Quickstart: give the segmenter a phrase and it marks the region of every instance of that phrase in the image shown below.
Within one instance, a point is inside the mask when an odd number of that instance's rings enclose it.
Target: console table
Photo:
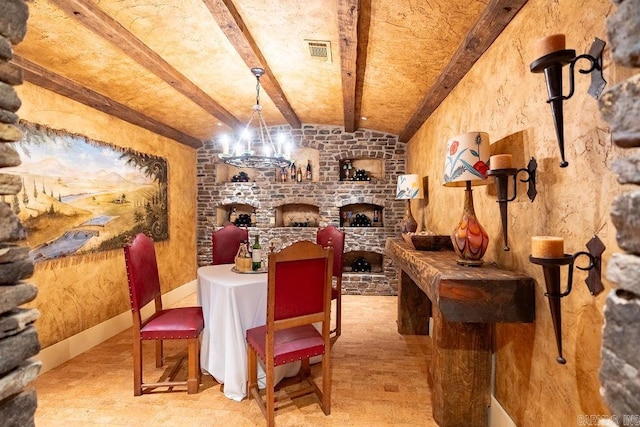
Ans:
[[[428,378],[432,399],[432,408],[434,419],[441,427],[460,426],[487,426],[487,408],[490,402],[491,358],[494,328],[494,323],[529,323],[534,321],[535,314],[534,299],[534,280],[520,273],[501,269],[489,264],[478,267],[467,267],[456,264],[457,255],[452,251],[418,251],[412,248],[401,238],[387,238],[385,252],[395,263],[398,276],[398,332],[402,334],[428,334],[429,317],[432,317],[432,355]]]

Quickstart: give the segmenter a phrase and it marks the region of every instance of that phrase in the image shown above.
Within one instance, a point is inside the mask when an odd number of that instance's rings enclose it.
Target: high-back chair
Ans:
[[[223,264],[229,264],[234,263],[237,252],[240,245],[243,241],[248,240],[248,230],[240,228],[231,223],[226,225],[222,228],[212,233],[212,265]]]
[[[201,378],[199,356],[199,337],[204,327],[204,321],[201,307],[186,307],[163,309],[154,242],[141,232],[135,238],[132,243],[124,247],[124,252],[129,288],[131,308],[133,317],[134,396],[138,396],[159,387],[186,386],[189,394],[198,393]],[[188,344],[188,379],[184,381],[174,381],[174,376],[183,360],[182,357],[166,382],[143,383],[142,372],[143,368],[142,341],[156,341],[156,367],[163,367],[163,340],[175,340],[186,340]],[[155,301],[155,313],[142,320],[141,311],[150,301]]]
[[[267,426],[273,426],[276,408],[274,366],[300,360],[308,367],[310,357],[322,355],[322,391],[316,384],[312,377],[303,378],[308,386],[295,392],[291,398],[314,392],[325,415],[330,415],[331,367],[330,321],[333,248],[325,248],[310,241],[299,241],[278,252],[269,254],[267,309],[267,320],[265,325],[247,330],[248,379],[247,390],[249,398],[255,398],[267,420]],[[264,363],[266,374],[266,382],[265,401],[259,390],[257,380],[257,357]],[[318,330],[313,324],[321,321],[321,326]]]
[[[336,285],[332,289],[332,299],[336,301],[336,327],[331,332],[332,335],[331,340],[332,346],[341,334],[341,305],[342,285],[343,263],[344,246],[345,238],[345,233],[331,224],[323,228],[317,230],[316,242],[324,247],[330,246],[334,249],[333,256],[333,275],[336,279]]]

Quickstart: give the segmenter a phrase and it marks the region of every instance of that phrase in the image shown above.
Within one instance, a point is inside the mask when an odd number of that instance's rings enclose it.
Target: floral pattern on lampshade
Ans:
[[[470,132],[452,138],[448,141],[444,173],[444,184],[455,185],[460,182],[480,180],[485,180],[489,169],[490,145],[488,134],[483,132]]]
[[[396,195],[396,200],[407,199],[422,198],[420,182],[419,181],[419,175],[417,174],[398,175]]]

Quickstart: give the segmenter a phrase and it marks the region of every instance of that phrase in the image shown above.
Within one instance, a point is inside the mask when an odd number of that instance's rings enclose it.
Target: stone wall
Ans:
[[[0,173],[0,194],[3,200],[0,204],[0,419],[3,426],[27,426],[34,425],[33,417],[37,406],[35,390],[25,390],[25,386],[35,379],[41,368],[41,362],[29,358],[41,351],[38,336],[33,324],[40,314],[37,310],[18,307],[36,298],[37,287],[20,281],[31,276],[34,269],[32,261],[28,257],[29,248],[21,243],[26,237],[25,231],[17,216],[4,201],[7,197],[15,197],[22,187],[20,177]],[[16,112],[22,104],[13,87],[22,83],[22,74],[19,68],[8,62],[12,56],[12,46],[22,41],[26,33],[28,10],[27,4],[21,0],[0,0],[0,85],[0,168],[20,165],[20,158],[16,151],[6,143],[20,140],[22,134],[15,125],[18,119]]]
[[[613,414],[618,417],[619,425],[625,425],[626,417],[640,414],[640,352],[637,347],[640,342],[640,187],[640,154],[636,148],[640,145],[640,72],[616,85],[603,94],[600,101],[600,109],[603,116],[611,125],[613,143],[628,150],[614,162],[611,169],[617,174],[619,184],[630,186],[631,190],[617,196],[612,205],[611,218],[617,230],[618,246],[626,252],[613,254],[607,268],[606,277],[619,286],[608,294],[604,311],[605,322],[603,335],[602,360],[600,368],[601,390]],[[617,10],[607,19],[607,29],[614,61],[628,67],[640,68],[640,0],[622,0],[613,2],[618,4]],[[630,419],[637,422],[637,418]]]
[[[283,133],[293,141],[295,148],[292,156],[296,158],[296,150],[317,150],[316,178],[310,182],[276,182],[276,170],[252,170],[252,181],[247,183],[218,182],[217,175],[226,165],[221,164],[217,157],[221,147],[214,141],[207,142],[197,151],[198,195],[198,265],[207,265],[211,263],[211,233],[219,226],[218,207],[233,204],[245,204],[256,208],[257,226],[249,229],[251,237],[258,232],[263,245],[275,238],[279,238],[285,245],[301,239],[315,241],[316,227],[274,227],[273,218],[278,207],[289,204],[307,204],[319,207],[320,225],[332,224],[340,226],[340,208],[352,204],[369,204],[383,206],[383,227],[345,227],[345,252],[355,250],[372,251],[383,255],[386,238],[400,233],[398,225],[405,212],[405,201],[395,199],[397,176],[405,172],[405,152],[406,144],[398,142],[397,136],[369,130],[359,130],[353,133],[344,132],[343,128],[307,124],[301,129],[292,129],[287,126],[275,126],[270,129],[271,134]],[[348,294],[395,295],[397,290],[397,281],[392,263],[388,260],[383,260],[383,274],[358,274],[344,273],[343,278],[343,292]],[[366,182],[340,181],[340,161],[346,159],[381,159],[385,176]]]

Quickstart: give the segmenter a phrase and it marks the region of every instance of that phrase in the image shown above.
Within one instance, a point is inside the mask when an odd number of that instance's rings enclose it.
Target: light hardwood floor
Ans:
[[[325,416],[313,396],[301,397],[276,413],[276,424],[282,426],[436,426],[431,414],[430,393],[427,382],[427,368],[431,349],[430,338],[423,336],[402,336],[396,332],[396,297],[372,296],[343,296],[343,334],[333,347],[333,375],[331,415]],[[198,394],[188,395],[186,391],[160,392],[133,397],[131,330],[127,330],[60,366],[40,376],[33,384],[37,390],[38,406],[35,417],[36,426],[259,426],[267,424],[256,402],[247,399],[237,402],[225,398],[218,383],[208,375],[203,375],[203,383]],[[166,369],[155,369],[152,343],[145,346],[145,379],[161,378]],[[167,343],[166,354],[175,358],[182,348]],[[193,305],[196,300],[195,294],[181,301],[178,305]]]

